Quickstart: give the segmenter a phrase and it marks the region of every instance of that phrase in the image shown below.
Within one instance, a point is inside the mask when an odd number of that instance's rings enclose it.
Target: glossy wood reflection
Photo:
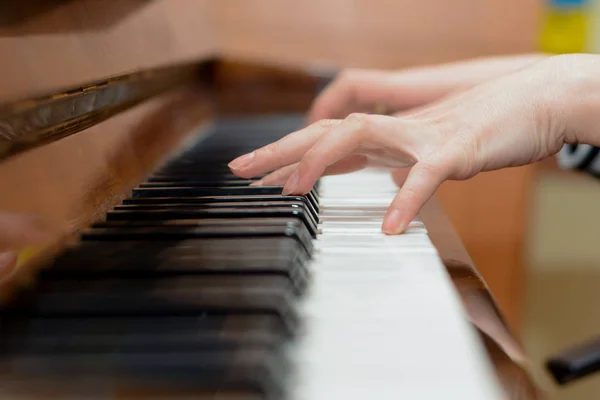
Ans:
[[[28,0],[17,6],[7,3],[2,7],[18,14],[12,23],[0,25],[0,51],[4,57],[0,67],[0,103],[32,97],[88,82],[134,71],[192,61],[214,54],[217,49],[211,0],[136,0],[102,1],[91,0],[54,2],[54,6],[37,13],[35,9],[27,11],[32,0]]]
[[[114,204],[181,145],[186,137],[193,134],[202,134],[202,125],[212,118],[212,107],[209,95],[200,89],[188,88],[161,96],[76,135],[33,150],[5,161],[0,167],[0,187],[11,188],[0,199],[0,209],[11,212],[35,214],[57,226],[57,231],[69,235],[76,232],[104,215],[105,211]],[[33,272],[22,268],[13,279],[3,283],[2,290],[10,292],[16,288],[16,281],[27,282]],[[60,242],[68,237],[55,237]]]

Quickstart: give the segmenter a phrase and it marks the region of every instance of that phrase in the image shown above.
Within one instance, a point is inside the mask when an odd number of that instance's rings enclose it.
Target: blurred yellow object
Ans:
[[[17,264],[16,266],[17,268],[21,266],[35,256],[42,250],[42,246],[36,246],[32,245],[25,248],[21,250],[18,254]]]
[[[580,53],[586,51],[587,47],[588,28],[589,18],[587,13],[583,11],[558,12],[550,10],[545,13],[542,30],[541,39],[541,48],[544,52],[556,54],[575,53]]]
[[[584,52],[588,49],[589,27],[590,19],[589,10],[585,1],[579,0],[553,0],[546,8],[544,12],[540,40],[540,45],[543,52],[555,54],[576,53]]]

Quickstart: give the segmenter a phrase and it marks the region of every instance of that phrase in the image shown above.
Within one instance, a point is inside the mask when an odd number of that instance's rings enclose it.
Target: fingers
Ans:
[[[410,168],[398,168],[391,171],[392,178],[394,182],[398,187],[402,187],[404,184],[410,172]]]
[[[265,176],[258,181],[254,182],[249,186],[279,186],[284,184],[297,166],[299,164],[295,163],[281,168]]]
[[[438,188],[449,175],[449,169],[442,164],[430,164],[421,162],[414,165],[411,169],[402,187],[390,206],[384,220],[382,227],[383,232],[387,234],[400,234],[407,228],[409,224],[417,215],[422,207],[433,195]]]
[[[304,194],[311,190],[318,178],[323,175],[327,168],[358,150],[362,146],[368,143],[384,144],[387,139],[393,138],[398,139],[396,121],[393,117],[375,115],[353,114],[336,126],[320,139],[302,158],[298,166],[290,176],[283,189],[283,194]]]
[[[368,70],[350,70],[345,71],[328,86],[315,101],[308,114],[306,123],[311,124],[322,119],[331,119],[329,118],[342,119],[354,112],[375,112],[375,110],[365,108],[378,103],[390,107],[389,101],[390,93],[394,91],[391,87],[390,81],[392,74],[384,71]]]
[[[334,120],[322,120],[305,128],[290,134],[283,138],[253,152],[241,156],[232,161],[228,166],[235,175],[245,178],[250,178],[298,162],[307,150],[311,148],[318,140],[334,126],[340,123],[340,121]]]
[[[360,155],[352,155],[341,160],[326,169],[322,176],[344,174],[357,171],[366,167],[368,162],[367,157]],[[297,163],[279,169],[270,174],[267,175],[257,182],[253,182],[250,186],[279,186],[284,185],[298,165]]]

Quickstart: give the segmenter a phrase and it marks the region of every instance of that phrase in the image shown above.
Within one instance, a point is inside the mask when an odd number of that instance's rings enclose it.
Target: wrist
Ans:
[[[596,146],[600,146],[600,129],[598,129],[598,118],[600,114],[600,56],[583,54],[554,56],[550,61],[553,65],[549,79],[554,79],[556,91],[549,96],[551,100],[549,107],[549,113],[551,117],[551,124],[561,137],[564,143],[574,144],[578,143]]]

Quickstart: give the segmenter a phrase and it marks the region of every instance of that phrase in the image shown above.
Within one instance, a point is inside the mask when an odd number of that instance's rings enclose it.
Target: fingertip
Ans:
[[[299,173],[297,169],[292,172],[292,173],[285,184],[282,193],[284,195],[289,195],[293,193],[296,189],[298,185],[299,177]]]
[[[390,209],[386,215],[383,222],[382,229],[383,233],[390,235],[394,235],[403,233],[408,225],[405,221],[405,216],[401,210],[397,209]]]
[[[251,164],[255,157],[255,152],[250,152],[252,153],[245,154],[239,157],[238,157],[229,163],[228,166],[232,171],[238,171],[246,168]]]
[[[264,186],[264,183],[262,179],[251,183],[249,186],[256,187]]]

